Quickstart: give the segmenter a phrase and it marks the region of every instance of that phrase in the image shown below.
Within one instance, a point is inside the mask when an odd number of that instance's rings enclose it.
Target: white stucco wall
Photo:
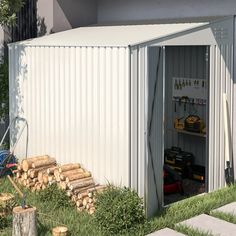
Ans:
[[[64,31],[69,29],[88,25],[97,23],[97,0],[41,0],[37,0],[37,4],[38,26],[39,36],[50,33]]]
[[[125,21],[149,20],[164,19],[186,18],[216,16],[220,16],[231,15],[236,14],[236,0],[224,0],[226,1],[218,0],[178,0],[180,1],[172,0],[128,0],[118,0],[114,1],[108,0],[98,0],[98,23],[108,22]]]
[[[37,3],[37,15],[38,31],[38,35],[41,36],[47,34],[49,34],[53,29],[53,4],[54,0],[38,0]]]
[[[59,32],[57,31],[62,31],[66,29],[79,27],[97,23],[97,0],[54,0],[54,31]]]

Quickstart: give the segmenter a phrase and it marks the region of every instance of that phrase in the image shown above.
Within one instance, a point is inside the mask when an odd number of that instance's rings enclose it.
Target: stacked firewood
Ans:
[[[104,190],[106,186],[95,184],[94,180],[91,175],[91,173],[82,168],[80,164],[67,164],[59,166],[56,162],[55,158],[52,158],[46,155],[47,156],[42,156],[25,159],[18,165],[18,170],[16,174],[16,179],[18,183],[34,191],[39,191],[46,188],[49,185],[56,183],[61,189],[65,190],[67,194],[76,205],[79,212],[80,211],[86,210],[88,213],[93,214],[95,210],[94,205],[96,198],[96,194]]]

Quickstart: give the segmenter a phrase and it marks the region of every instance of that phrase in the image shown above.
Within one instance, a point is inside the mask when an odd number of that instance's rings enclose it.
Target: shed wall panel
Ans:
[[[223,93],[226,93],[227,97],[230,119],[231,134],[232,136],[233,118],[233,102],[234,104],[233,95],[233,44],[223,45],[211,46],[210,53],[210,90],[209,101],[210,105],[209,116],[209,186],[209,191],[215,190],[225,186],[225,171],[224,173],[226,167],[225,162],[225,146],[223,118],[223,105],[222,101]]]
[[[54,47],[27,47],[13,46],[16,48],[10,48],[10,63],[11,67],[10,80],[10,111],[11,119],[17,115],[25,117],[29,124],[29,156],[47,154],[56,158],[59,163],[79,162],[87,169],[91,171],[97,181],[104,184],[108,179],[111,183],[129,185],[129,72],[129,49],[124,47]],[[25,135],[20,142],[15,153],[20,158],[24,157]],[[18,129],[11,131],[12,142],[17,135]]]

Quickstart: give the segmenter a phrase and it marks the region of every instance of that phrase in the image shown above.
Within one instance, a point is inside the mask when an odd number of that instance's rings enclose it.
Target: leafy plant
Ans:
[[[23,5],[23,1],[21,0],[1,0],[0,3],[0,25],[11,25],[15,24],[16,20],[16,13],[20,10]]]
[[[96,210],[94,216],[95,223],[105,232],[109,234],[115,234],[127,231],[145,222],[145,218],[143,205],[143,201],[139,197],[137,193],[129,188],[122,188],[113,186],[109,186],[107,190],[97,195],[96,206],[95,204]]]
[[[9,107],[8,102],[9,104],[9,98],[8,81],[8,63],[6,62],[8,60],[5,60],[5,62],[2,64],[0,64],[0,119],[6,119],[7,115],[8,115]]]
[[[57,185],[56,184],[52,184],[52,185],[47,187],[47,188],[43,190],[38,193],[38,197],[39,201],[46,202],[44,203],[53,202],[54,208],[55,209],[57,209],[63,207],[67,207],[71,206],[71,203],[69,198],[64,190],[59,189]]]

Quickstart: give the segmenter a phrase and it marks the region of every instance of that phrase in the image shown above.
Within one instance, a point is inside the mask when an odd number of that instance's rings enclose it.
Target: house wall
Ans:
[[[39,36],[46,34],[63,31],[73,28],[84,26],[97,23],[97,0],[66,0],[68,1],[60,0],[38,0],[37,6],[38,18],[38,26]]]
[[[114,1],[106,0],[98,0],[98,23],[108,22],[131,21],[155,20],[160,19],[188,18],[200,17],[219,16],[232,15],[236,14],[236,4],[235,0],[228,0],[224,1],[218,0],[201,0],[197,1],[193,0],[183,0],[179,1],[169,0],[145,0],[147,1],[139,0],[118,0]]]

